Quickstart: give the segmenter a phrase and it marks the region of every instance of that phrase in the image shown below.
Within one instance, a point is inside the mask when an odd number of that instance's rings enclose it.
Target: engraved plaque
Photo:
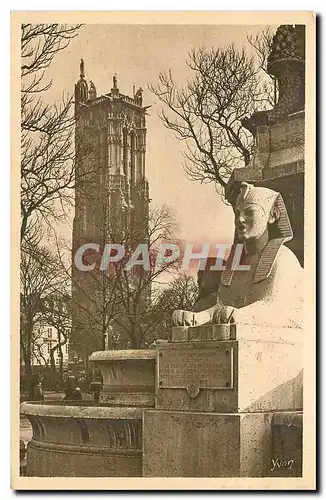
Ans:
[[[211,348],[177,349],[166,350],[166,349],[159,351],[158,364],[158,378],[159,388],[165,388],[186,389],[190,397],[196,397],[201,389],[229,389],[233,388],[233,348],[230,346],[215,346]]]

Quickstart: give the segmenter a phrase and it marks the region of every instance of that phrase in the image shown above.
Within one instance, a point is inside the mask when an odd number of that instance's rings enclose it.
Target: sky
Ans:
[[[180,238],[190,242],[233,242],[233,214],[231,208],[225,205],[217,193],[213,183],[204,185],[197,181],[190,181],[184,173],[182,151],[185,145],[175,137],[172,131],[166,129],[159,118],[158,113],[162,105],[148,89],[148,84],[157,84],[159,71],[171,70],[178,85],[183,85],[189,73],[186,62],[187,53],[194,47],[205,45],[209,47],[220,47],[233,43],[239,46],[246,45],[249,54],[252,49],[247,40],[247,36],[257,34],[267,26],[256,26],[154,25],[83,25],[78,36],[72,40],[66,49],[57,55],[46,75],[53,78],[53,85],[47,93],[47,99],[51,102],[61,99],[63,94],[72,93],[79,76],[79,64],[82,57],[85,65],[86,79],[94,82],[98,95],[110,92],[113,74],[117,75],[120,92],[132,96],[133,86],[143,88],[143,106],[151,105],[147,119],[147,136],[146,175],[149,181],[151,202],[153,206],[168,205],[176,215],[180,230]],[[64,232],[69,236],[71,229],[71,225],[64,228]]]

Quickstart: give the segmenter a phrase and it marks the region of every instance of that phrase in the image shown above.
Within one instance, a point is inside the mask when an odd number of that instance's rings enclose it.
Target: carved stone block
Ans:
[[[189,327],[188,331],[188,335],[189,341],[199,341],[220,340],[218,341],[227,340],[231,340],[236,339],[236,324],[217,324],[215,325],[208,325]]]
[[[304,144],[304,119],[305,121],[304,111],[293,114],[286,120],[274,124],[270,127],[266,125],[257,127],[257,147],[258,151],[263,152],[277,151],[284,150],[288,148],[291,148],[300,144]]]
[[[154,387],[155,365],[155,350],[130,350],[120,351],[116,351],[101,351],[93,353],[90,357],[90,361],[94,363],[100,370],[103,378],[103,389],[100,395],[100,403],[121,406],[135,406],[154,407]]]
[[[242,339],[226,341],[220,341],[169,343],[157,346],[155,409],[213,412],[250,412],[280,410],[302,410],[302,359],[301,345],[293,331],[292,336],[286,331],[283,336],[279,334],[265,341],[257,340],[252,333],[253,340]]]
[[[219,414],[192,412],[182,412],[145,410],[143,419],[145,432],[143,443],[143,477],[268,477],[271,461],[271,423],[274,413],[228,414]]]
[[[182,326],[180,327],[172,327],[170,331],[169,340],[169,342],[182,342],[187,341],[189,340],[188,335],[188,327],[184,327]]]

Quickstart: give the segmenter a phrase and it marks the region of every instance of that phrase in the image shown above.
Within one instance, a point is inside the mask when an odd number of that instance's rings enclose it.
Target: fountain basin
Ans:
[[[155,383],[155,350],[129,350],[127,351],[101,351],[93,353],[90,359],[101,372],[103,380],[103,386],[99,402],[89,401],[55,401],[43,403],[24,402],[21,406],[21,413],[30,420],[33,430],[33,437],[27,447],[27,472],[28,476],[59,477],[138,477],[142,475],[142,440],[143,436],[142,421],[143,409],[154,407]]]
[[[33,437],[27,447],[27,476],[50,477],[136,477],[141,476],[142,468],[142,408],[114,408],[102,405],[97,406],[83,402],[79,405],[67,402],[48,402],[44,404],[24,402],[21,406],[21,414],[25,416],[30,420],[33,430]]]

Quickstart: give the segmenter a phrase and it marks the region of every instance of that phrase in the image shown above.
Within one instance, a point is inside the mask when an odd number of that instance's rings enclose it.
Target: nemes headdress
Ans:
[[[260,187],[256,187],[253,185],[242,181],[239,185],[226,193],[228,199],[234,208],[239,208],[254,204],[261,206],[268,216],[274,206],[277,210],[279,215],[272,228],[273,234],[262,252],[259,262],[257,266],[253,281],[254,283],[262,281],[267,278],[270,274],[278,253],[282,245],[293,238],[293,233],[285,205],[281,194],[268,188]],[[233,277],[233,271],[226,268],[222,275],[222,283],[225,285],[230,285]]]
[[[267,188],[260,187],[256,187],[252,185],[245,182],[242,182],[240,186],[240,191],[236,199],[235,204],[236,207],[252,204],[260,205],[266,212],[270,212],[274,204],[279,193]]]

